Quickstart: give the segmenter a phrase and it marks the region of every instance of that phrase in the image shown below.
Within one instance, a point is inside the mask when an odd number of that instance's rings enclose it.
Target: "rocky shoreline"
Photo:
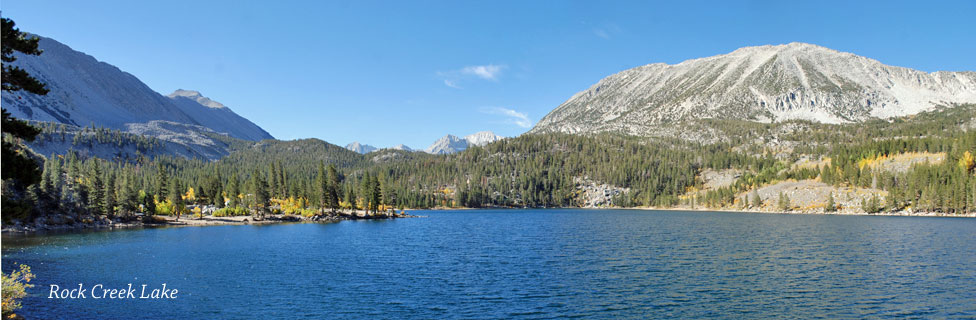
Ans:
[[[862,211],[852,210],[841,210],[833,212],[825,212],[821,210],[801,210],[787,211],[765,210],[756,210],[725,208],[714,208],[716,209],[702,208],[674,207],[670,208],[648,207],[636,207],[634,208],[619,208],[622,209],[647,210],[685,211],[698,212],[726,212],[749,213],[782,214],[807,215],[833,215],[856,216],[893,216],[916,217],[955,217],[976,218],[976,212],[972,213],[956,214],[948,214],[936,212],[914,212],[905,210],[901,211],[891,212],[867,213]]]
[[[154,216],[149,219],[130,219],[99,217],[100,218],[86,217],[78,220],[62,215],[54,215],[36,219],[31,223],[25,223],[18,221],[11,224],[3,224],[2,233],[6,234],[57,231],[106,230],[136,228],[235,225],[262,224],[295,223],[331,223],[348,220],[380,220],[419,217],[404,213],[388,213],[368,214],[360,210],[355,211],[343,211],[310,216],[309,217],[285,214],[267,215],[261,219],[251,216],[240,216],[220,217],[206,216],[199,218],[188,216],[183,216],[178,219],[172,216]]]

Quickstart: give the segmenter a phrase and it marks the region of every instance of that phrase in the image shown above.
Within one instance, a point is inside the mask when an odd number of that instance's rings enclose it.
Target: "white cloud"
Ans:
[[[444,82],[445,85],[449,87],[459,89],[463,89],[463,88],[456,84],[456,81],[445,79]]]
[[[461,70],[461,74],[474,75],[483,79],[490,80],[496,80],[505,66],[489,64],[489,65],[466,66]]]
[[[609,23],[611,24],[605,24],[599,27],[592,29],[592,33],[598,37],[609,40],[615,36],[621,34],[624,30],[619,26],[615,24]]]
[[[604,39],[610,39],[610,35],[604,30],[599,28],[593,30],[593,33],[597,36]]]
[[[526,113],[515,111],[516,110],[500,107],[491,107],[489,108],[484,108],[480,111],[487,114],[501,115],[507,117],[507,122],[511,123],[523,128],[529,128],[534,124],[528,117]]]
[[[444,72],[437,72],[437,76],[440,77],[445,85],[452,88],[461,89],[460,83],[468,79],[475,78],[485,80],[497,81],[504,70],[508,67],[504,65],[486,64],[488,65],[480,65],[466,66],[460,69]]]

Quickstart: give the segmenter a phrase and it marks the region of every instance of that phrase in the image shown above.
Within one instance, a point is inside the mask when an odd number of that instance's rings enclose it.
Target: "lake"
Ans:
[[[331,224],[298,224],[165,228],[3,237],[2,270],[9,272],[16,262],[30,265],[37,277],[20,313],[30,319],[175,318],[509,318],[779,318],[976,317],[976,219],[958,218],[785,215],[747,213],[561,209],[512,210],[411,211],[428,217],[385,221],[348,221]],[[177,299],[48,299],[51,283],[68,289],[79,285],[111,288],[166,285],[179,290]]]

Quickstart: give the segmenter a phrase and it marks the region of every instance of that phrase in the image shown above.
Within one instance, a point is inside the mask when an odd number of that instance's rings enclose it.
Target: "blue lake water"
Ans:
[[[429,217],[388,221],[348,221],[339,223],[167,228],[27,236],[3,236],[2,269],[8,273],[16,262],[30,265],[37,277],[20,313],[30,318],[306,318],[542,318],[565,317],[602,318],[875,318],[879,317],[976,318],[976,219],[752,214],[745,213],[559,209],[555,210],[479,210],[411,212]],[[179,289],[176,300],[48,299],[50,284],[76,288],[79,283],[115,288],[145,284]]]

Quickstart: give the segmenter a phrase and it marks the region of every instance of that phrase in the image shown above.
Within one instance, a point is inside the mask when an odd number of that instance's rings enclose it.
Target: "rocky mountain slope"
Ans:
[[[762,122],[775,122],[796,119],[803,119],[826,123],[851,123],[873,118],[887,118],[914,114],[931,109],[938,105],[976,102],[976,72],[924,72],[902,67],[887,66],[875,60],[810,44],[792,43],[785,45],[749,47],[739,49],[728,54],[691,60],[674,65],[660,63],[629,69],[603,79],[588,89],[576,94],[545,116],[530,132],[554,132],[577,133],[609,131],[638,135],[651,134],[659,125],[697,119],[738,119]]]
[[[153,121],[166,121],[194,126],[199,126],[240,139],[253,140],[269,139],[274,138],[256,125],[236,114],[227,107],[203,97],[196,92],[179,90],[168,97],[155,92],[134,76],[84,53],[77,51],[52,39],[40,37],[39,46],[44,52],[39,56],[27,56],[16,53],[17,59],[12,65],[19,66],[47,85],[50,91],[45,97],[22,92],[3,92],[2,104],[14,117],[22,119],[62,123],[82,127],[93,125],[125,131],[133,124],[147,124]]]
[[[345,148],[352,151],[362,154],[366,154],[377,150],[377,148],[373,146],[366,144],[362,144],[357,141],[355,141],[346,145]]]
[[[403,144],[399,144],[397,145],[386,149],[398,150],[402,151],[406,151],[410,152],[415,150]]]
[[[497,135],[490,131],[482,131],[463,137],[470,145],[481,146],[503,139],[503,137]]]
[[[199,124],[216,132],[228,133],[230,136],[241,139],[256,141],[273,138],[270,134],[255,124],[245,118],[238,115],[229,108],[218,102],[203,96],[197,91],[179,89],[175,91],[168,96],[177,107],[192,118]]]
[[[452,135],[449,134],[439,139],[426,149],[425,152],[433,154],[449,154],[462,151],[472,146],[481,146],[503,139],[503,137],[495,135],[492,131],[482,131],[463,137],[463,138]]]
[[[136,160],[142,156],[153,158],[160,156],[174,156],[212,160],[216,160],[254,142],[232,138],[225,135],[216,133],[205,127],[161,120],[154,120],[147,123],[130,123],[126,131],[102,128],[80,127],[66,124],[44,123],[34,123],[37,127],[42,128],[42,134],[26,144],[36,153],[44,155],[76,153],[83,156],[95,156],[103,159]]]

